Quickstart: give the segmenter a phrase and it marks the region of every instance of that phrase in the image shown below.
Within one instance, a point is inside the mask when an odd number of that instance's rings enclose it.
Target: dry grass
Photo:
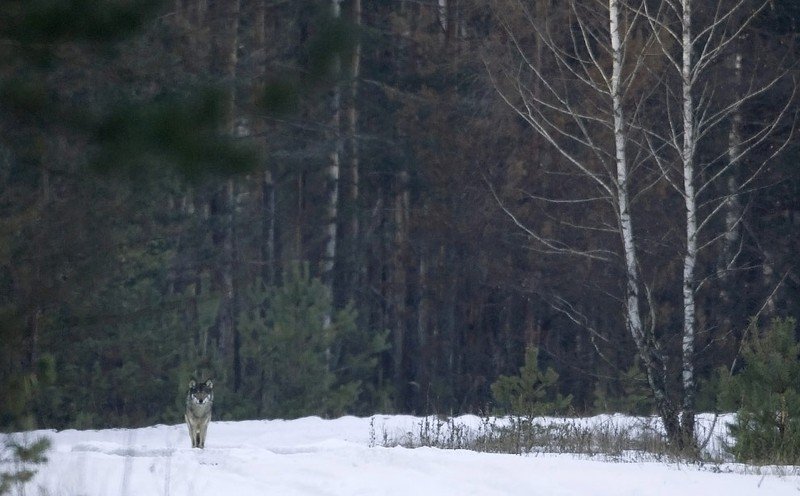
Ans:
[[[511,417],[495,418],[487,417],[469,422],[460,419],[431,416],[420,419],[413,430],[401,433],[377,432],[373,423],[371,430],[372,445],[388,446],[421,447],[434,447],[444,449],[466,449],[480,452],[518,454],[567,453],[625,461],[653,460],[658,461],[676,461],[682,458],[670,447],[652,419],[646,418],[623,422],[616,416],[596,417],[591,419],[573,418]]]

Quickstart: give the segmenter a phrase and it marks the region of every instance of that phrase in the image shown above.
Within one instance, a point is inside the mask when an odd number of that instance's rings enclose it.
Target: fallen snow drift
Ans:
[[[377,416],[370,418],[345,417],[328,421],[313,417],[289,421],[277,420],[229,422],[211,422],[205,450],[192,449],[185,425],[91,431],[40,431],[31,435],[48,435],[54,444],[47,463],[28,487],[28,494],[107,496],[112,495],[196,496],[209,495],[257,496],[326,495],[586,495],[727,495],[798,495],[800,480],[797,476],[751,475],[740,473],[719,473],[692,465],[651,462],[612,463],[570,455],[541,455],[520,456],[422,448],[375,447],[384,432],[395,438],[416,430],[421,419],[405,416]],[[465,417],[466,423],[479,421],[473,417]]]

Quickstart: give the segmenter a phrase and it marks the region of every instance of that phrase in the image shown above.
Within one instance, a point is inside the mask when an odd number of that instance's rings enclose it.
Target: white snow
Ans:
[[[328,421],[314,417],[288,421],[276,420],[227,422],[213,421],[209,429],[205,450],[191,449],[186,425],[159,425],[147,428],[86,431],[37,431],[26,436],[48,435],[53,443],[48,462],[27,488],[26,494],[106,496],[113,495],[195,496],[210,495],[254,496],[331,495],[436,495],[578,495],[583,496],[710,495],[798,495],[800,482],[795,470],[759,475],[755,469],[739,466],[734,472],[678,463],[647,461],[611,462],[574,455],[536,454],[523,456],[425,448],[379,447],[384,432],[394,440],[418,429],[421,419],[408,416],[376,416],[369,418],[345,417]],[[462,417],[457,420],[475,426],[481,421],[476,417]]]

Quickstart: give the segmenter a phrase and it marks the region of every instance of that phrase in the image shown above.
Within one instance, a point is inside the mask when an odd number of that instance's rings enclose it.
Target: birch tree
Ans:
[[[579,204],[605,213],[605,219],[593,225],[574,226],[584,232],[613,234],[617,239],[617,248],[584,248],[547,235],[535,226],[528,225],[494,192],[503,210],[543,253],[586,258],[623,265],[624,278],[623,313],[627,328],[644,366],[657,410],[664,423],[668,438],[676,443],[680,436],[677,406],[669,392],[665,357],[655,334],[654,308],[640,272],[639,248],[632,206],[635,197],[645,192],[648,183],[633,176],[642,172],[641,152],[632,145],[642,139],[633,123],[646,99],[636,94],[646,75],[646,54],[652,40],[638,39],[644,18],[619,0],[610,0],[606,3],[570,1],[565,18],[556,20],[558,27],[547,23],[555,18],[548,10],[548,2],[515,1],[494,3],[506,40],[505,47],[513,56],[513,62],[500,67],[486,59],[486,65],[495,87],[508,106],[536,132],[595,193],[588,196],[554,197],[543,194],[527,194],[530,199],[543,204],[569,206]],[[516,24],[522,18],[524,32],[534,34],[523,39]],[[650,313],[648,321],[642,316]]]
[[[331,118],[329,126],[329,138],[331,142],[326,171],[328,196],[326,206],[325,247],[322,262],[322,277],[331,295],[333,295],[334,283],[334,274],[337,246],[337,233],[339,202],[339,182],[343,144],[341,135],[342,91],[341,85],[339,80],[341,71],[341,55],[337,51],[334,55],[332,72],[334,80],[330,103]],[[341,0],[331,0],[331,16],[334,23],[339,22],[341,15]],[[324,316],[326,330],[330,326],[331,316],[330,312]]]
[[[754,8],[747,0],[704,2],[705,15],[695,15],[693,0],[665,0],[655,12],[644,2],[641,6],[669,68],[678,78],[665,77],[664,97],[668,126],[659,128],[652,123],[644,124],[651,153],[666,178],[683,200],[685,215],[685,234],[683,250],[682,301],[683,310],[681,379],[682,389],[681,446],[693,446],[694,440],[696,339],[697,339],[696,298],[703,281],[697,275],[698,257],[701,251],[723,244],[722,250],[728,250],[740,220],[739,198],[752,186],[768,162],[783,149],[791,133],[758,165],[744,173],[740,183],[733,174],[743,157],[780,132],[779,126],[785,121],[792,98],[773,116],[744,135],[741,128],[741,110],[743,105],[771,91],[787,74],[779,72],[759,82],[754,76],[744,88],[735,83],[735,92],[718,92],[711,89],[710,72],[729,58],[733,58],[733,82],[739,82],[742,69],[742,54],[737,48],[737,41],[769,2],[760,0]],[[712,133],[728,126],[727,148],[704,160],[698,159],[698,151]],[[725,270],[734,264],[736,255],[726,254]],[[681,110],[678,116],[668,110],[673,106]],[[670,85],[671,80],[679,80],[678,89]]]

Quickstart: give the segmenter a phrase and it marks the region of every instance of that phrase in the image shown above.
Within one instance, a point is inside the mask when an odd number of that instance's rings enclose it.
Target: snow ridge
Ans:
[[[642,461],[615,463],[566,454],[523,456],[430,448],[376,447],[376,431],[398,435],[416,431],[422,418],[380,415],[368,418],[344,417],[327,421],[313,416],[301,419],[230,422],[213,421],[209,429],[206,450],[192,449],[185,425],[160,425],[138,429],[117,429],[90,431],[37,431],[27,436],[46,435],[54,442],[48,462],[31,483],[29,494],[134,495],[196,496],[209,495],[260,496],[266,494],[286,496],[299,495],[479,495],[625,495],[724,494],[728,496],[760,495],[779,496],[799,493],[800,479],[795,475],[731,473],[731,467],[711,471],[694,465]],[[456,420],[477,428],[483,419],[467,415]],[[624,422],[626,418],[606,416],[595,420]]]

